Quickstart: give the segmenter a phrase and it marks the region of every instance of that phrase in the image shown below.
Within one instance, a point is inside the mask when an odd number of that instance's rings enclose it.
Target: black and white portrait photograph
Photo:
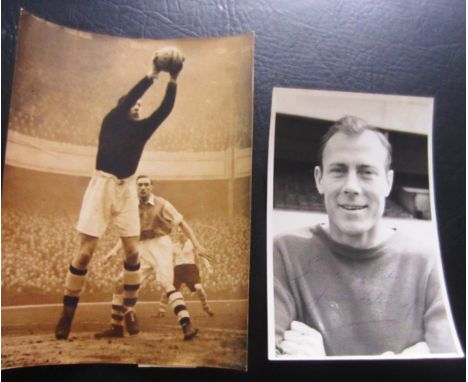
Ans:
[[[250,239],[250,212],[252,135],[253,33],[216,38],[191,38],[167,40],[135,39],[109,36],[67,28],[22,12],[20,23],[3,178],[2,220],[2,369],[30,366],[102,363],[165,366],[247,369],[247,328]]]
[[[269,360],[348,359],[454,358],[464,356],[455,331],[444,283],[435,214],[431,164],[432,126],[434,102],[432,98],[276,88],[273,92],[270,128],[268,188],[268,240],[267,247]]]
[[[2,381],[98,382],[208,382],[461,382],[466,381],[466,130],[466,0],[265,0],[6,0],[2,2],[2,76],[1,329]]]

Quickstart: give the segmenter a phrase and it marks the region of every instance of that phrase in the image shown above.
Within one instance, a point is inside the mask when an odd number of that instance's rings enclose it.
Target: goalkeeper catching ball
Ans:
[[[126,322],[130,325],[135,321],[133,309],[137,301],[137,294],[140,282],[140,265],[138,251],[140,228],[138,201],[134,175],[138,166],[145,144],[171,112],[175,102],[177,86],[176,80],[182,69],[184,59],[181,52],[175,48],[162,48],[155,53],[151,71],[136,84],[127,94],[120,98],[114,108],[105,116],[101,125],[95,169],[83,199],[79,219],[76,227],[79,235],[79,248],[71,260],[65,280],[62,312],[55,329],[56,340],[65,340],[69,337],[73,319],[84,283],[88,267],[98,241],[111,223],[115,226],[120,237],[125,254],[123,276],[124,291],[123,296],[123,307]],[[164,98],[160,106],[147,118],[140,119],[141,103],[140,99],[158,77],[161,71],[169,72],[170,78]]]

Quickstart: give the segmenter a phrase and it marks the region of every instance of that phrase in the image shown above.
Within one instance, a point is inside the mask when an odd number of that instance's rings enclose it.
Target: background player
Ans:
[[[193,244],[182,235],[180,231],[176,233],[176,240],[174,243],[174,286],[178,291],[184,283],[192,292],[196,292],[202,304],[202,307],[209,316],[215,316],[209,305],[206,292],[202,284],[198,266],[197,263],[201,258],[209,274],[213,272],[213,268],[205,253],[203,256],[198,256],[194,249]],[[167,306],[167,296],[164,292],[161,294],[159,311],[157,317],[164,317]]]
[[[84,196],[77,226],[80,243],[79,250],[73,257],[66,276],[62,313],[55,330],[56,339],[67,339],[69,334],[81,291],[84,284],[88,266],[99,239],[110,223],[114,224],[121,239],[125,254],[123,278],[124,288],[123,303],[129,313],[136,303],[138,290],[140,282],[138,253],[137,248],[140,229],[138,214],[138,200],[135,190],[133,176],[136,170],[146,142],[172,111],[175,100],[177,87],[176,80],[182,68],[183,58],[179,50],[171,49],[169,56],[176,65],[163,68],[158,65],[158,51],[156,54],[151,72],[142,79],[124,96],[120,98],[118,103],[104,118],[101,126],[95,170]],[[140,99],[158,76],[162,69],[169,71],[170,78],[163,101],[158,109],[145,119],[139,119],[141,103]],[[132,322],[135,317],[130,313],[125,317]],[[168,51],[166,47],[164,51],[165,57]]]
[[[153,273],[157,282],[163,287],[172,308],[184,333],[184,340],[189,340],[197,335],[198,329],[192,327],[189,313],[182,295],[174,286],[173,279],[173,245],[170,235],[173,229],[178,227],[183,233],[194,244],[194,250],[201,254],[206,251],[198,241],[193,231],[180,213],[166,200],[152,193],[152,181],[146,176],[142,175],[137,178],[141,229],[140,240],[138,247],[141,260],[141,271],[143,280]],[[116,281],[112,304],[111,328],[95,335],[96,338],[123,337],[124,333],[123,325],[124,321],[125,303],[123,296],[125,289],[121,286],[125,276],[121,273]],[[138,334],[139,330],[138,323],[125,320],[126,329],[130,335]],[[107,254],[107,260],[115,255],[121,246],[119,241],[116,246]],[[136,315],[132,309],[132,316],[136,319]]]

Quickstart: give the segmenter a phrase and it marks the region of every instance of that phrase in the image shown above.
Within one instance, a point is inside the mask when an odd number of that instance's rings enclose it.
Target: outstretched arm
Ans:
[[[182,70],[183,65],[181,62],[180,66],[176,65],[173,70],[169,71],[170,80],[167,86],[165,95],[160,107],[147,118],[149,131],[152,134],[157,128],[169,115],[174,107],[177,89],[177,79],[179,75]],[[184,62],[182,58],[178,56],[178,61]]]
[[[129,111],[144,94],[153,83],[155,78],[158,76],[158,72],[153,70],[144,77],[124,96],[120,99],[117,108],[126,114],[128,114]]]
[[[194,246],[191,240],[187,240],[184,244],[182,249],[180,250],[184,251],[182,252],[189,251],[193,254],[195,262],[195,264],[199,267],[203,264],[204,268],[206,269],[209,274],[212,274],[214,270],[212,264],[211,266],[212,259],[206,253],[206,252],[201,255],[200,255],[194,250]]]
[[[177,83],[175,79],[171,79],[167,86],[165,95],[161,104],[145,121],[146,126],[149,130],[148,132],[152,134],[159,126],[169,115],[173,109],[175,102],[176,95],[177,91]]]
[[[197,255],[204,256],[206,250],[199,242],[196,237],[194,232],[187,222],[183,219],[179,224],[179,226],[182,231],[187,238],[191,241],[193,245]]]

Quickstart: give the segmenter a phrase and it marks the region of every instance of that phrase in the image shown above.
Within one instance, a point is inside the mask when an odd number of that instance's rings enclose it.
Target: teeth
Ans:
[[[359,206],[345,205],[341,205],[341,207],[347,210],[358,210],[363,209],[366,207],[364,206]]]

